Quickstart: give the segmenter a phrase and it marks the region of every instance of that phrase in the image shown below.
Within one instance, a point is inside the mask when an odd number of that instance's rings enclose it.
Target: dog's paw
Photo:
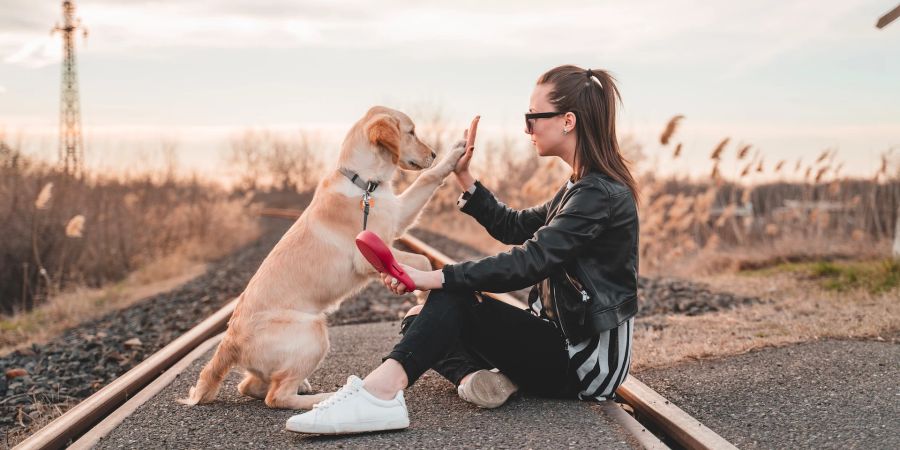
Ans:
[[[298,389],[297,393],[300,394],[307,394],[312,392],[312,388],[310,384],[306,378],[303,382]]]
[[[461,141],[456,144],[448,151],[445,154],[436,166],[431,171],[440,178],[442,179],[449,175],[453,171],[458,161],[465,153],[465,141]]]
[[[199,396],[195,396],[196,387],[191,387],[189,393],[188,398],[184,398],[176,399],[177,402],[185,405],[192,406],[199,404]]]

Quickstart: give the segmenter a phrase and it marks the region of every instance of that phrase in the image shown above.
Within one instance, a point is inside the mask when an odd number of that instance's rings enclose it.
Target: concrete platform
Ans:
[[[744,449],[802,448],[869,449],[900,449],[900,345],[895,341],[824,340],[778,348],[769,348],[725,359],[694,361],[663,369],[642,371],[634,375],[642,381],[738,447]]]
[[[217,401],[208,405],[189,407],[176,403],[175,399],[185,397],[203,365],[211,358],[212,350],[194,362],[168,386],[139,408],[98,443],[97,448],[294,448],[298,447],[349,448],[436,448],[635,448],[635,440],[596,405],[576,400],[551,400],[519,395],[501,408],[490,410],[479,409],[459,399],[452,384],[431,371],[405,393],[410,411],[411,427],[403,431],[346,436],[301,435],[283,430],[285,421],[296,412],[269,409],[260,401],[240,396],[235,388],[241,377],[235,370],[228,376]],[[397,322],[331,327],[332,351],[310,381],[316,391],[332,391],[343,385],[349,374],[363,375],[378,365],[381,358],[399,338]]]

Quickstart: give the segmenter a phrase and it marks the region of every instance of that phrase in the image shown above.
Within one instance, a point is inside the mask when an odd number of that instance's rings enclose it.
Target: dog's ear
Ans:
[[[394,164],[398,163],[400,156],[400,136],[399,121],[388,114],[381,113],[373,116],[365,125],[365,133],[370,143],[381,147],[390,152]]]

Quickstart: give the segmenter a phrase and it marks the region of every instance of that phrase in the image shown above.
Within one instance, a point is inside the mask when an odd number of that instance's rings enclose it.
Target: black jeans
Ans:
[[[568,353],[564,336],[556,326],[537,317],[526,311],[488,297],[479,302],[475,293],[440,290],[432,290],[419,315],[407,317],[401,325],[402,338],[385,359],[395,359],[404,367],[410,386],[430,367],[456,385],[469,373],[482,369],[497,368],[511,379],[524,391],[544,396],[561,397],[575,397],[577,382],[574,373],[568,370]]]

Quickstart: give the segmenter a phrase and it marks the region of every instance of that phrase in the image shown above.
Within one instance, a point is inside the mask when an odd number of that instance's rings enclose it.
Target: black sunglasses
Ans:
[[[538,113],[525,113],[526,134],[533,134],[533,130],[534,122],[538,119],[545,118],[549,118],[565,114],[565,112],[542,112]]]

